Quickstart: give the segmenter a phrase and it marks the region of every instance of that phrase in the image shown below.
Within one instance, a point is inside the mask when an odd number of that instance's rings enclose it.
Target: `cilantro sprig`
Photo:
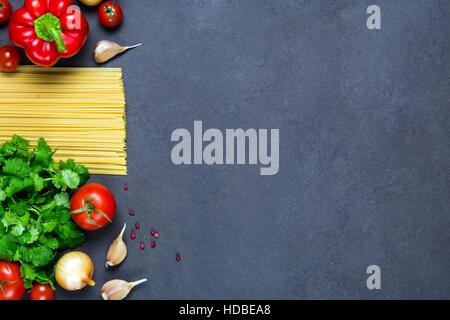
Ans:
[[[39,139],[35,150],[31,149],[28,142],[20,136],[14,135],[11,140],[3,144],[0,148],[0,259],[19,262],[26,289],[31,287],[34,281],[44,284],[48,283],[53,286],[54,278],[53,268],[56,256],[61,251],[81,246],[85,240],[85,235],[71,219],[70,210],[70,198],[69,193],[85,183],[90,178],[87,168],[71,159],[65,161],[55,162],[53,158],[54,152],[47,144],[43,138]]]

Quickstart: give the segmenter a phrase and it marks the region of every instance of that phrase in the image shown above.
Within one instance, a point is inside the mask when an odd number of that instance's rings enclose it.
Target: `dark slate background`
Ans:
[[[128,159],[129,175],[125,177],[92,177],[112,188],[118,200],[118,216],[113,225],[101,231],[90,234],[88,244],[82,249],[95,259],[97,286],[74,293],[57,292],[60,299],[98,299],[102,283],[113,278],[132,280],[148,277],[149,282],[135,290],[130,299],[335,298],[450,298],[450,213],[449,196],[450,151],[449,70],[450,1],[427,0],[249,1],[206,0],[202,1],[134,0],[121,2],[125,13],[125,23],[116,31],[108,31],[99,26],[95,10],[82,8],[89,18],[91,29],[89,41],[78,57],[59,65],[95,66],[92,55],[97,40],[108,39],[124,44],[144,43],[142,47],[113,60],[108,66],[123,67],[127,101]],[[194,120],[202,120],[205,128],[280,128],[280,174],[262,178],[256,166],[174,166],[171,161],[171,132],[178,127],[192,129]],[[138,221],[142,226],[135,241],[128,239],[129,253],[127,261],[114,271],[105,270],[104,263],[107,248],[125,220],[131,225]],[[366,10],[369,4],[379,4],[382,10],[382,31],[369,31],[366,27]],[[369,291],[366,287],[366,267],[373,263],[382,268],[382,291]],[[149,242],[148,232],[154,225],[162,233],[157,249],[138,250],[139,239]],[[0,29],[0,43],[7,43],[6,28]],[[177,250],[184,256],[180,264],[174,260]],[[129,208],[136,210],[135,219],[126,215]],[[130,184],[128,193],[121,190],[124,183]],[[16,9],[21,1],[12,1]]]

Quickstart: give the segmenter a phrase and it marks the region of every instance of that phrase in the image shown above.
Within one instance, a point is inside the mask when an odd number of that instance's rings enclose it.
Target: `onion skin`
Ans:
[[[58,284],[64,289],[70,291],[76,291],[81,289],[88,285],[94,287],[95,283],[92,279],[94,271],[94,265],[90,257],[86,254],[80,251],[75,251],[64,254],[59,260],[55,267],[55,277]]]

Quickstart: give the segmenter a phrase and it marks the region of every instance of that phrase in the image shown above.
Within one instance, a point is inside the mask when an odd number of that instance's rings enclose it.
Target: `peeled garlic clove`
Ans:
[[[104,300],[122,300],[127,297],[127,296],[135,286],[147,281],[147,279],[143,279],[135,282],[127,282],[123,280],[112,280],[104,284],[101,295]]]
[[[127,248],[125,243],[123,240],[123,235],[125,231],[126,227],[126,223],[125,223],[120,233],[110,246],[107,254],[106,263],[106,268],[114,266],[116,266],[122,262],[126,257],[127,253]]]
[[[127,46],[125,47],[118,44],[114,42],[106,40],[101,40],[103,41],[98,42],[96,46],[94,54],[96,63],[104,63],[108,61],[118,55],[130,49],[136,48],[137,47],[141,45],[142,44],[139,44],[131,46]]]

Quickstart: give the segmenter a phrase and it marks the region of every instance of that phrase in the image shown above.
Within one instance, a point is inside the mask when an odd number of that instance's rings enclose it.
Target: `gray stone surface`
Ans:
[[[123,66],[127,100],[128,177],[92,177],[112,188],[118,200],[118,217],[112,226],[89,235],[89,243],[82,249],[95,259],[97,286],[75,293],[57,292],[60,299],[97,299],[102,283],[112,278],[137,279],[148,277],[150,281],[131,294],[131,299],[328,298],[450,298],[450,182],[450,111],[449,70],[450,2],[434,0],[315,1],[211,0],[198,1],[121,1],[125,14],[124,24],[116,31],[106,31],[98,25],[95,10],[86,10],[91,26],[89,42],[81,54],[60,65],[95,66],[92,55],[96,41],[107,38],[127,45],[142,42],[143,46],[116,59],[106,66]],[[255,166],[174,166],[170,159],[172,129],[193,127],[193,120],[203,120],[204,127],[229,128],[280,128],[281,166],[279,175],[262,178]],[[107,247],[125,220],[131,225],[138,220],[142,226],[136,241],[128,239],[129,255],[125,263],[114,271],[103,268]],[[379,4],[382,10],[382,31],[369,31],[366,27],[366,9],[369,4]],[[377,263],[382,269],[382,291],[369,291],[366,287],[366,267]],[[138,250],[139,239],[144,236],[148,247],[149,231],[153,225],[162,233],[157,249]],[[0,44],[7,42],[5,28],[0,30]],[[175,251],[180,251],[184,259],[176,264]],[[127,215],[128,207],[137,211],[134,219]],[[123,183],[130,184],[128,193],[121,190]]]

